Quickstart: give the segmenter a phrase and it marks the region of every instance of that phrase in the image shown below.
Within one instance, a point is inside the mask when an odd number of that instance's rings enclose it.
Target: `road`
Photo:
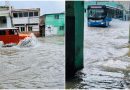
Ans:
[[[75,88],[90,89],[94,88],[99,89],[123,89],[130,88],[130,45],[128,44],[129,26],[129,22],[127,21],[123,21],[114,19],[110,24],[111,25],[107,28],[101,27],[87,27],[87,25],[85,21],[84,34],[84,69],[80,70],[82,71],[77,72],[74,78],[67,82],[66,87],[69,88]]]
[[[0,48],[0,89],[16,89],[20,88],[27,89],[38,89],[42,88],[46,89],[57,88],[64,88],[64,81],[65,83],[64,76],[64,62],[65,64],[64,55],[64,37],[56,37],[57,36],[53,37],[39,38],[38,39],[39,42],[33,47],[18,47],[16,46],[14,47]]]

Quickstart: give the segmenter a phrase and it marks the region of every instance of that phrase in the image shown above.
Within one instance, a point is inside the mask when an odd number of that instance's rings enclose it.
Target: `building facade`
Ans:
[[[39,34],[39,22],[40,12],[40,8],[34,8],[32,9],[13,9],[11,10],[12,22],[14,27],[19,28],[19,32],[22,33],[32,33],[32,32],[37,36],[39,36],[40,32]]]
[[[59,35],[64,35],[65,29],[65,14],[63,13],[54,13],[50,14],[46,14],[44,15],[45,19],[45,36]]]
[[[11,7],[5,6],[0,6],[0,28],[12,27],[11,13]]]

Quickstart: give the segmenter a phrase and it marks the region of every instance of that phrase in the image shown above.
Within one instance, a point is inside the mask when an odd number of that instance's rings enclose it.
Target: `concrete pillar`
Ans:
[[[26,32],[28,32],[28,27],[29,27],[26,23],[26,30],[25,28]]]
[[[79,70],[83,68],[83,42],[84,38],[83,40],[84,34],[84,2],[82,1],[66,1],[66,79],[67,79],[73,76],[77,70]]]
[[[12,27],[12,24],[11,19],[8,15],[6,18],[7,22],[7,27]]]

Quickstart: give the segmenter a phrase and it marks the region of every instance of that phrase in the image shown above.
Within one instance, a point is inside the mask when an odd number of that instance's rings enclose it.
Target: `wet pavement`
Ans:
[[[23,47],[21,48],[16,46],[14,47],[10,47],[0,48],[0,89],[13,89],[22,88],[26,89],[47,88],[51,89],[52,88],[64,88],[64,81],[65,83],[64,76],[64,66],[65,62],[64,57],[64,37],[59,36],[53,36],[55,37],[38,38],[38,42],[39,41],[34,47]]]
[[[87,25],[85,22],[84,37],[84,69],[76,73],[75,78],[74,76],[71,80],[67,81],[66,86],[68,88],[73,88],[92,89],[126,89],[130,88],[130,46],[128,43],[129,27],[129,23],[128,21],[114,20],[113,20],[108,28],[102,27],[87,27]]]

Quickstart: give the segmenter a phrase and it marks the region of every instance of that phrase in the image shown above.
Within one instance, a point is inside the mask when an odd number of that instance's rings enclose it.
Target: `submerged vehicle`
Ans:
[[[88,26],[103,26],[108,27],[110,22],[111,20],[112,22],[112,18],[119,18],[123,17],[123,10],[122,9],[109,6],[103,5],[89,5],[87,9],[88,11],[88,17],[87,15],[88,21]]]
[[[26,34],[19,34],[18,29],[19,28],[0,28],[0,41],[2,45],[3,43],[3,46],[10,46],[17,45],[19,42],[27,37],[30,37],[30,35]]]

